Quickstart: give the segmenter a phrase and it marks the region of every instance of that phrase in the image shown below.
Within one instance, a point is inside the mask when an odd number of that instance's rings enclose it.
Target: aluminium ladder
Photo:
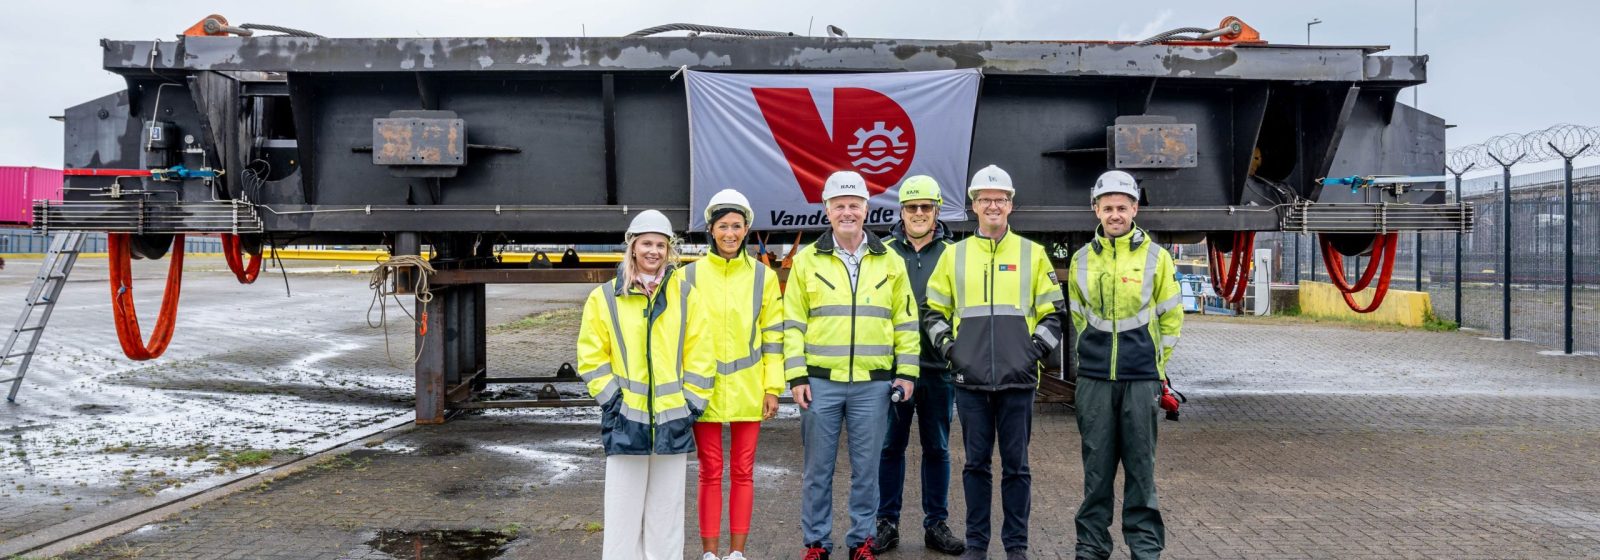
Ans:
[[[6,401],[14,402],[22,381],[29,366],[59,296],[82,248],[87,233],[79,231],[64,231],[52,235],[48,252],[25,301],[25,306],[0,353],[0,376],[15,363],[15,376],[0,379],[0,383],[11,382]],[[26,337],[26,350],[17,352],[18,342]],[[12,362],[16,358],[21,358],[20,362]]]

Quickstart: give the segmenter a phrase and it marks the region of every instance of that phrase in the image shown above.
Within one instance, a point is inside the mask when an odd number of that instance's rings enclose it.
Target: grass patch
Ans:
[[[576,327],[581,320],[582,308],[573,307],[553,310],[534,314],[512,322],[493,326],[488,329],[491,333],[502,333],[556,327]]]
[[[1447,320],[1439,318],[1430,308],[1424,318],[1424,323],[1422,329],[1433,332],[1449,332],[1458,331],[1460,327],[1455,321]]]

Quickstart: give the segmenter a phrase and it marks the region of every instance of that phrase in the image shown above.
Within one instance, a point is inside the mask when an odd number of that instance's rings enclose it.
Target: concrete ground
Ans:
[[[1529,343],[1489,341],[1467,333],[1435,333],[1283,319],[1191,318],[1170,373],[1189,398],[1181,422],[1163,422],[1158,474],[1171,558],[1596,558],[1600,552],[1600,358],[1543,355]],[[445,425],[397,429],[309,467],[63,555],[68,558],[591,558],[599,556],[603,464],[594,409],[494,411],[460,417]],[[258,304],[198,295],[188,309],[211,309],[226,318],[263,317],[260,327],[199,333],[179,327],[178,359],[137,375],[90,369],[81,376],[131,393],[101,404],[92,388],[74,394],[70,381],[25,395],[59,392],[51,410],[70,410],[80,402],[130,408],[118,422],[84,425],[85,437],[107,430],[96,444],[60,447],[60,463],[133,455],[161,457],[158,465],[136,467],[136,482],[148,484],[145,469],[186,461],[170,448],[193,439],[221,442],[207,450],[314,445],[308,433],[287,440],[230,440],[237,429],[264,437],[277,429],[320,430],[328,441],[408,414],[409,373],[385,364],[381,344],[349,311],[364,309],[364,278],[306,275],[304,290],[326,280],[314,315],[302,304],[282,300],[281,284],[240,288],[217,283],[216,294],[247,291]],[[1036,558],[1072,558],[1074,512],[1082,493],[1076,427],[1070,408],[1040,406],[1031,452],[1035,493],[1031,537]],[[569,358],[580,286],[504,289],[490,301],[514,301],[493,317],[490,366],[497,374],[547,368]],[[765,425],[757,458],[755,523],[748,555],[754,559],[798,557],[799,420],[794,410]],[[0,539],[61,521],[49,489],[75,486],[72,471],[57,466],[0,499]],[[141,406],[128,395],[189,409],[187,416],[232,411],[227,417],[203,421],[162,416],[156,424],[178,422],[194,434],[170,443],[158,438],[148,451],[104,450],[104,442],[137,436],[123,427]],[[346,379],[369,386],[282,395],[297,369],[293,359],[313,352],[333,332],[362,345],[338,351],[346,362],[304,379]],[[267,377],[264,403],[231,405],[236,388],[192,385],[194,378],[213,376],[246,382]],[[17,428],[35,471],[52,428]],[[698,558],[692,460],[689,471],[686,558]],[[942,558],[923,550],[918,532],[908,529],[902,547],[885,558]],[[916,528],[921,520],[913,468],[902,526]],[[77,494],[119,503],[95,488],[116,487],[112,472]],[[175,386],[133,379],[162,379],[159,368],[193,372]],[[953,528],[961,532],[964,504],[958,484],[952,493]],[[116,347],[102,340],[76,347],[108,356]],[[110,335],[108,314],[82,319]],[[19,460],[9,455],[0,460],[7,477],[20,470]],[[45,412],[33,412],[24,425],[48,424]],[[54,421],[85,424],[82,413]],[[200,404],[226,394],[222,407]],[[836,503],[843,505],[843,466]],[[217,465],[210,453],[195,464]],[[957,481],[963,454],[956,446]]]

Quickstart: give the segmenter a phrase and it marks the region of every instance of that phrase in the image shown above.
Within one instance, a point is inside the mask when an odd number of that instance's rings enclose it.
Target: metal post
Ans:
[[[1293,270],[1293,281],[1297,287],[1300,283],[1300,247],[1301,241],[1300,234],[1297,232],[1292,234],[1294,241],[1294,252],[1293,261],[1294,265]]]
[[[1511,167],[1527,155],[1521,155],[1507,163],[1494,154],[1488,156],[1502,167],[1502,242],[1501,246],[1502,254],[1502,277],[1503,281],[1502,300],[1502,335],[1504,340],[1511,340],[1511,284],[1512,280],[1511,269],[1511,200]]]
[[[1414,245],[1415,263],[1415,291],[1420,292],[1423,290],[1422,276],[1423,263],[1422,248],[1422,234],[1420,231],[1415,233]]]
[[[1462,282],[1462,261],[1464,232],[1459,229],[1456,233],[1456,240],[1454,254],[1454,292],[1455,320],[1458,327],[1463,326],[1462,297],[1463,293]],[[1461,191],[1462,175],[1472,169],[1477,164],[1469,164],[1458,172],[1447,167],[1446,169],[1455,176],[1455,197],[1458,205],[1464,208],[1465,204]]]
[[[1586,144],[1571,155],[1564,153],[1552,143],[1546,142],[1550,147],[1564,158],[1564,317],[1564,353],[1569,355],[1574,352],[1574,304],[1573,293],[1575,277],[1574,254],[1574,198],[1572,174],[1573,170],[1572,160],[1588,149],[1592,145]]]

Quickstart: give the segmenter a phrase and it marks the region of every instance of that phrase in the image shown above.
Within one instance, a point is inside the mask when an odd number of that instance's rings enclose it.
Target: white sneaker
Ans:
[[[701,560],[720,560],[716,554],[712,552],[706,552],[702,554]]]
[[[745,556],[739,551],[732,551],[729,555],[722,558],[721,560],[746,560]],[[704,558],[701,560],[710,560]]]

